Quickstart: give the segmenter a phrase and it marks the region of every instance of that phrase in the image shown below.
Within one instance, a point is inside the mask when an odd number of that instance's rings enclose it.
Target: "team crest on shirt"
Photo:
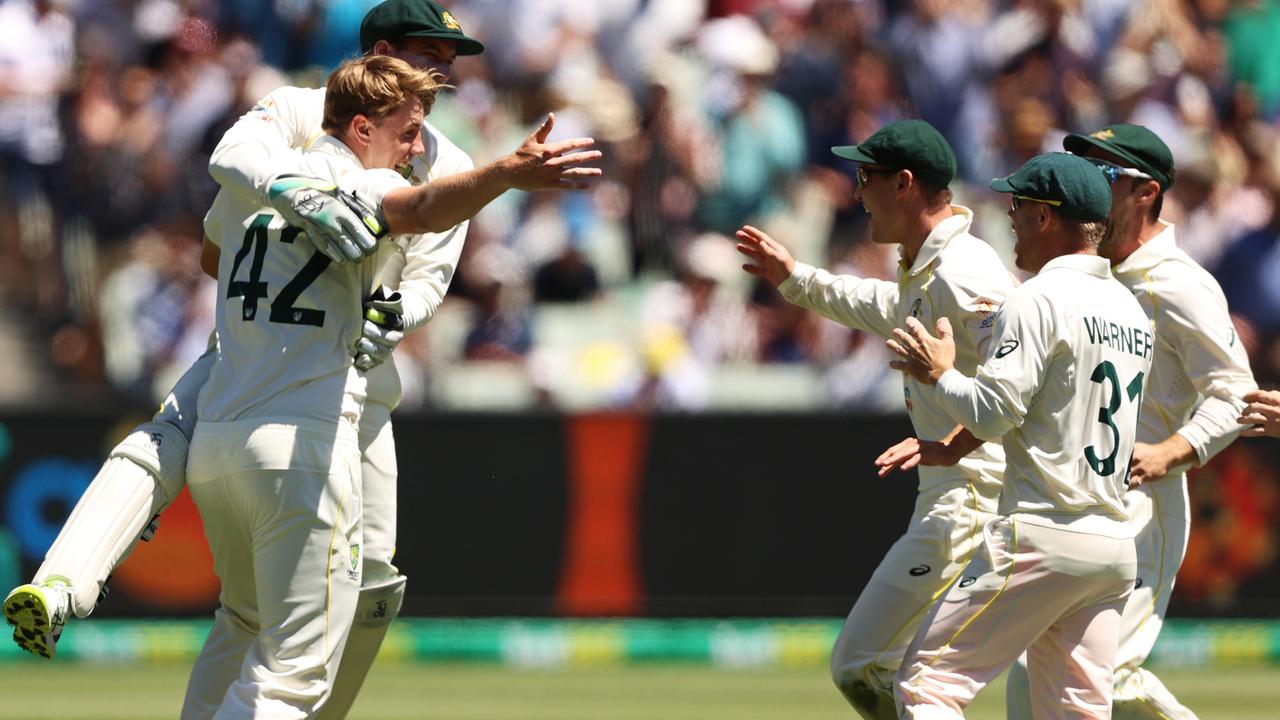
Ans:
[[[922,298],[916,298],[913,303],[911,307],[910,314],[912,318],[918,318],[920,311],[922,303]]]
[[[446,28],[456,31],[461,32],[461,28],[460,25],[451,13],[447,11],[443,11],[441,17],[441,19]]]
[[[359,568],[360,570],[360,546],[358,543],[349,545],[350,569],[347,574],[350,579],[358,581],[360,578]]]

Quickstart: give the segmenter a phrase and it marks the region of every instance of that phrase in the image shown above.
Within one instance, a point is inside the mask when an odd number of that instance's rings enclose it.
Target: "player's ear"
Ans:
[[[374,45],[368,53],[370,55],[394,55],[394,48],[388,40],[377,40]]]
[[[1145,202],[1154,202],[1160,191],[1160,187],[1158,181],[1154,180],[1145,180],[1140,183],[1137,188],[1137,192],[1141,200]]]
[[[374,126],[368,117],[362,114],[357,114],[351,121],[350,129],[352,137],[357,138],[364,144],[369,144]]]

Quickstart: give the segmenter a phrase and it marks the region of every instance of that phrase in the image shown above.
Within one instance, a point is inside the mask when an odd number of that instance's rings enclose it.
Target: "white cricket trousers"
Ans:
[[[907,532],[892,546],[857,599],[835,643],[831,657],[832,679],[847,699],[864,718],[895,718],[893,678],[911,641],[930,608],[972,558],[981,541],[983,526],[996,515],[997,495],[989,490],[985,493],[973,483],[959,479],[920,492]],[[989,483],[985,486],[998,492],[999,484]]]
[[[1033,720],[1111,718],[1112,685],[1122,609],[1136,578],[1136,554],[1134,540],[1074,531],[1026,521],[1025,514],[993,519],[984,530],[984,547],[933,609],[908,649],[896,681],[901,717],[931,720],[961,718],[974,697],[1023,653],[1027,654]]]
[[[188,461],[188,486],[199,510],[214,557],[214,568],[223,586],[213,628],[193,668],[181,717],[226,720],[253,718],[280,720],[313,717],[326,698],[353,620],[360,587],[362,557],[360,463],[356,426],[344,420],[328,428],[255,419],[224,423],[198,423]],[[238,668],[236,677],[228,678],[228,668]]]
[[[1184,557],[1189,539],[1190,513],[1185,473],[1144,484],[1125,493],[1125,502],[1131,518],[1130,524],[1136,533],[1137,577],[1134,590],[1126,602],[1122,613],[1113,696],[1113,715],[1116,719],[1157,720],[1197,720],[1194,712],[1182,705],[1155,674],[1143,667],[1157,640],[1172,593],[1177,572]],[[1031,710],[1024,657],[1010,669],[1005,692],[1009,718],[1030,717]]]

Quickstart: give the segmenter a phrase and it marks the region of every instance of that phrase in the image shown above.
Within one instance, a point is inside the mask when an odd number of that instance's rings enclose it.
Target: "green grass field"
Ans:
[[[834,720],[854,718],[820,669],[733,671],[689,665],[628,666],[611,669],[524,671],[489,665],[449,665],[389,663],[376,668],[351,716],[352,720],[716,720]],[[188,669],[184,663],[126,666],[18,661],[0,665],[0,718],[49,718],[55,720],[168,720],[177,717]],[[1280,668],[1161,672],[1168,686],[1204,720],[1273,720],[1280,716]],[[1003,683],[987,689],[967,715],[976,720],[1003,718]]]

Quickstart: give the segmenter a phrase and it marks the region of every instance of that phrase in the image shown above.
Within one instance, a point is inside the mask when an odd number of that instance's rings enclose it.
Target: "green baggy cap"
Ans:
[[[991,180],[990,187],[997,192],[1014,194],[1020,198],[1043,202],[1055,207],[1062,215],[1086,222],[1104,221],[1108,218],[1112,201],[1110,185],[1100,169],[1084,158],[1066,153],[1049,153],[1034,157],[1011,175]]]
[[[872,163],[890,168],[911,170],[914,175],[937,187],[946,188],[956,175],[956,158],[951,146],[935,128],[925,121],[912,119],[894,122],[880,129],[858,145],[832,147],[832,152],[840,157],[862,163]]]
[[[363,19],[360,30],[361,49],[363,53],[369,53],[378,40],[394,41],[406,37],[421,37],[451,40],[456,43],[456,51],[459,56],[481,54],[484,50],[484,45],[478,41],[465,35],[458,22],[452,14],[431,0],[386,0],[369,11]]]
[[[1173,185],[1175,177],[1174,159],[1168,146],[1154,133],[1145,127],[1132,124],[1115,124],[1088,135],[1080,134],[1068,134],[1062,142],[1066,151],[1083,156],[1091,146],[1101,149],[1127,161],[1132,167],[1156,179],[1163,192]]]

